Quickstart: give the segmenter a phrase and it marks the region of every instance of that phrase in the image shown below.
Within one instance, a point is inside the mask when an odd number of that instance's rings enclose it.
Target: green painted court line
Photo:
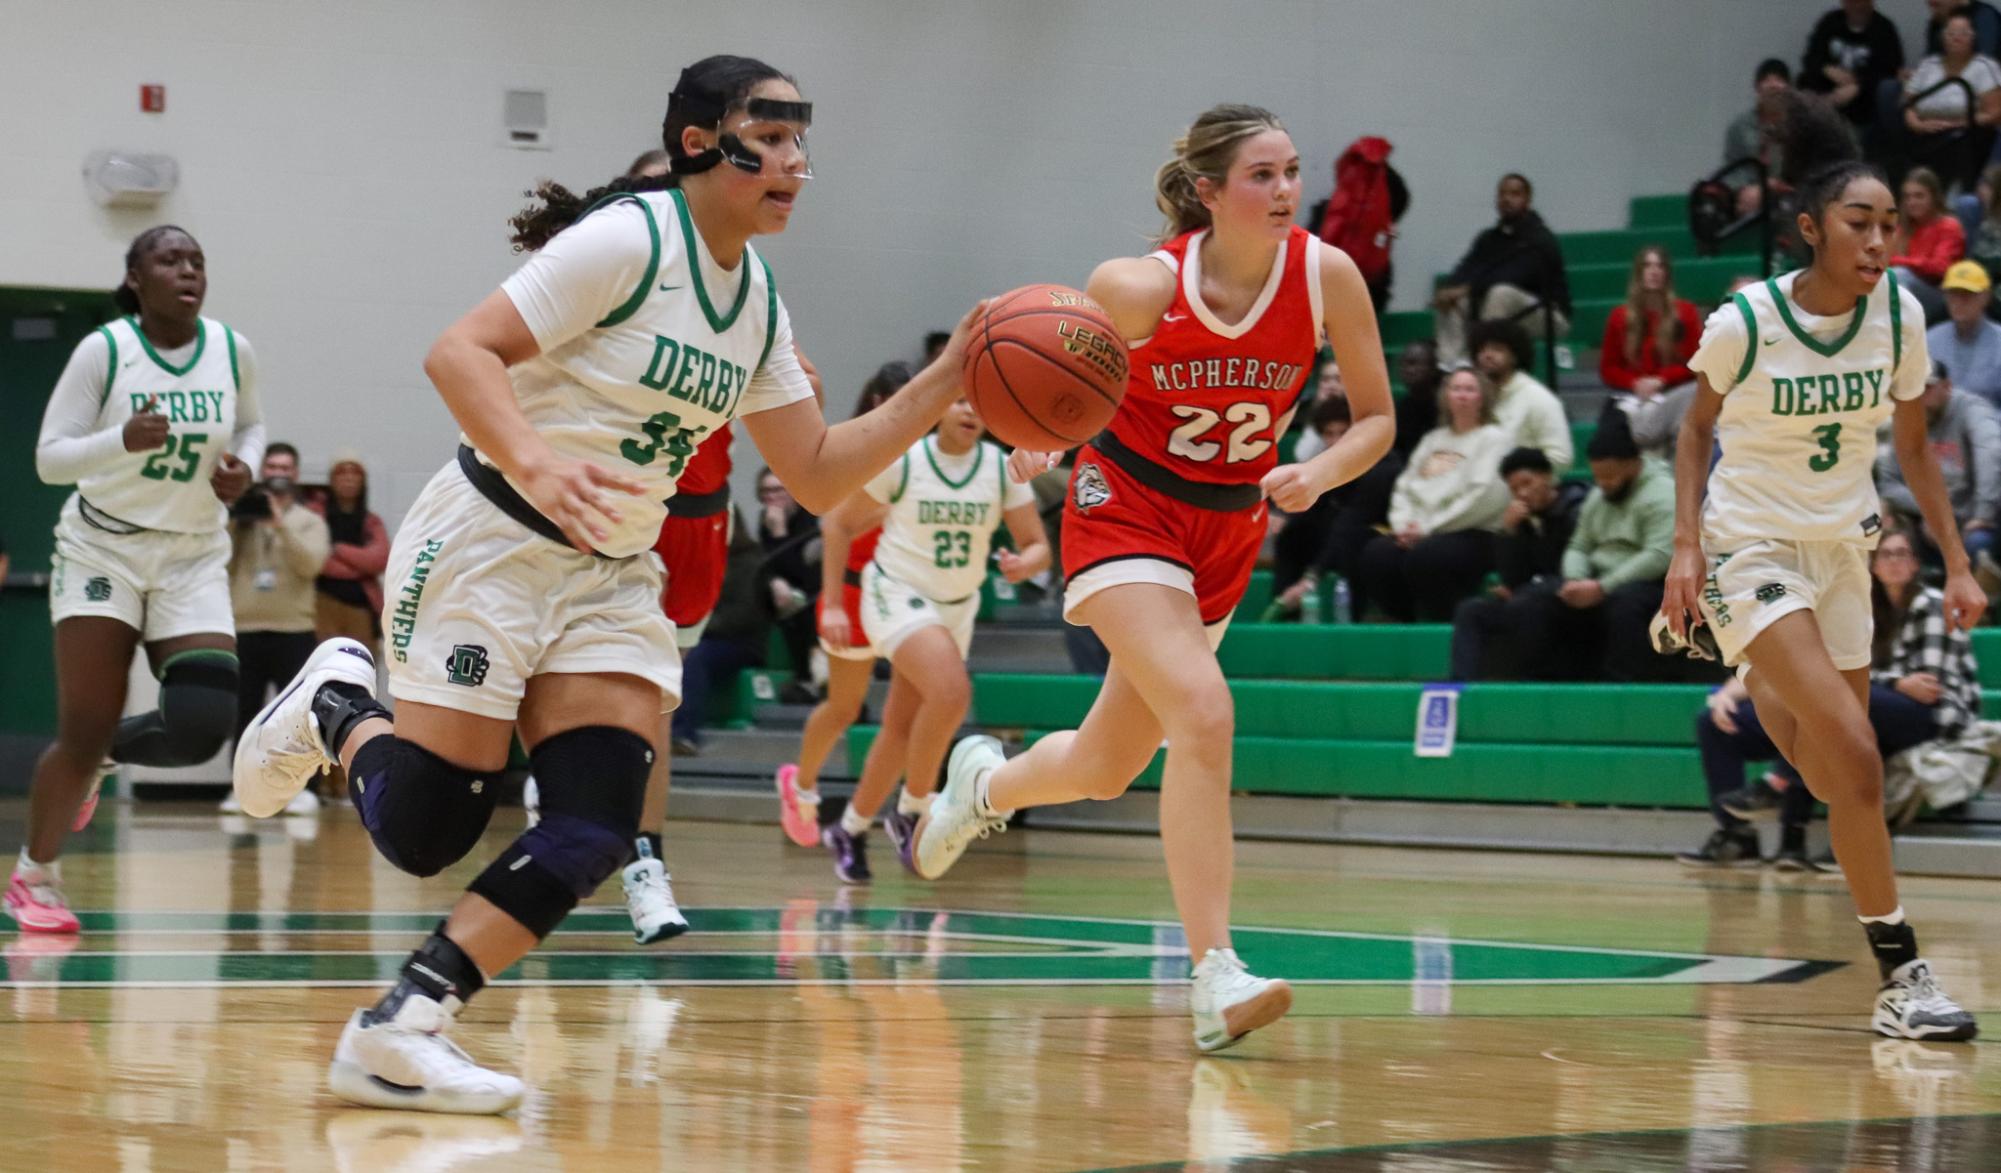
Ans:
[[[621,951],[552,949],[531,954],[496,979],[502,985],[767,985],[887,983],[916,980],[943,985],[1165,985],[1186,982],[1189,960],[1180,928],[1169,922],[928,909],[791,909],[754,907],[688,910],[692,937],[755,937],[755,947],[697,952],[631,947]],[[373,985],[393,979],[405,956],[402,944],[345,949],[139,950],[121,948],[120,935],[410,935],[413,940],[437,924],[433,914],[353,912],[85,912],[78,913],[88,935],[67,952],[40,938],[31,950],[9,943],[6,986],[136,987]],[[1837,964],[1829,962],[1266,927],[1236,930],[1236,944],[1260,969],[1301,985],[1483,986],[1581,984],[1710,984],[1798,980]],[[557,932],[559,938],[625,931],[625,912],[601,907],[578,911]],[[921,937],[925,949],[905,947]]]

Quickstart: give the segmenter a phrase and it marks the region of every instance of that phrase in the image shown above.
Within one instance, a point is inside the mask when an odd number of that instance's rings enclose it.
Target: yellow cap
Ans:
[[[1985,293],[1993,287],[1986,269],[1977,261],[1963,260],[1953,264],[1947,271],[1941,287],[1946,290],[1956,290],[1975,293]]]

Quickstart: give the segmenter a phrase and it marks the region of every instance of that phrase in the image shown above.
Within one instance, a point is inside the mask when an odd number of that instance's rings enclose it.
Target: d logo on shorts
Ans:
[[[1085,463],[1078,467],[1074,485],[1074,500],[1079,511],[1087,513],[1094,507],[1107,503],[1111,498],[1111,490],[1100,468],[1094,463]]]
[[[483,685],[488,672],[489,661],[487,651],[480,645],[455,645],[446,661],[448,679],[451,683],[472,687]]]
[[[86,600],[92,602],[101,602],[106,601],[111,597],[112,587],[110,580],[104,576],[93,576],[86,581],[83,592]]]

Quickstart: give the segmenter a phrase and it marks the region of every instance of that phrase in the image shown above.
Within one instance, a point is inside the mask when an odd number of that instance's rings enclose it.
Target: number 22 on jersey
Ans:
[[[1221,415],[1211,409],[1185,404],[1174,405],[1171,409],[1175,416],[1187,421],[1171,431],[1167,447],[1171,454],[1196,462],[1210,462],[1224,455],[1226,464],[1256,460],[1272,447],[1272,440],[1258,437],[1269,429],[1272,422],[1269,407],[1262,402],[1246,401],[1229,406]],[[1227,441],[1201,439],[1223,423],[1235,425],[1228,433]]]

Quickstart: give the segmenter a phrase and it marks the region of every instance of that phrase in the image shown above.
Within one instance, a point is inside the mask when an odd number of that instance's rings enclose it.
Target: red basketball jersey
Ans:
[[[676,492],[681,495],[700,496],[720,490],[727,484],[732,465],[730,452],[732,433],[730,425],[726,424],[697,446],[695,454],[690,457],[676,483]]]
[[[1277,464],[1277,423],[1295,405],[1311,372],[1322,331],[1322,288],[1318,278],[1321,240],[1295,225],[1277,253],[1269,278],[1249,313],[1237,325],[1222,324],[1200,299],[1200,243],[1207,229],[1181,235],[1150,255],[1176,272],[1176,293],[1151,337],[1130,344],[1131,364],[1127,394],[1107,430],[1125,447],[1191,481],[1219,484],[1256,483]]]

